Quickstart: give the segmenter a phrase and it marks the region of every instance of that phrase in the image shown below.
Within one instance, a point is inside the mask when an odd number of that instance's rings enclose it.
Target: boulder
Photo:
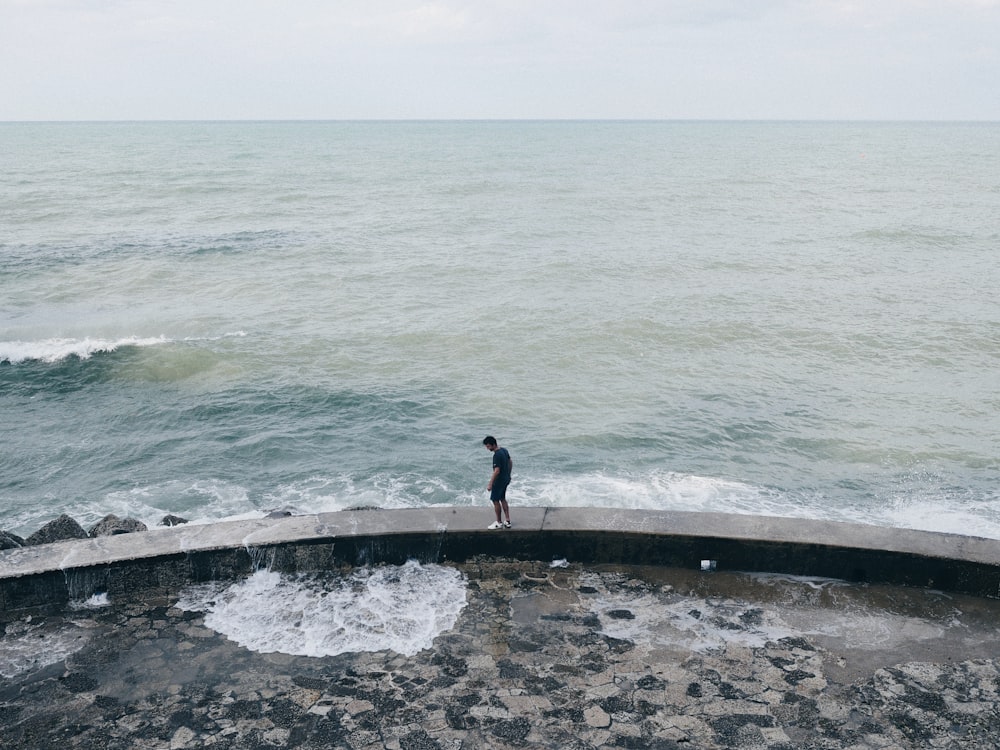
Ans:
[[[170,527],[188,523],[190,520],[171,514],[167,514],[159,523],[160,526],[166,526]]]
[[[25,540],[22,538],[10,532],[0,531],[0,550],[19,548],[25,546]]]
[[[122,519],[110,513],[89,530],[89,537],[109,536],[147,530],[147,526],[143,523],[133,518],[126,518]]]
[[[40,529],[29,536],[25,541],[25,546],[32,546],[73,539],[84,539],[88,538],[87,532],[82,528],[78,522],[66,514],[62,515],[46,524]]]

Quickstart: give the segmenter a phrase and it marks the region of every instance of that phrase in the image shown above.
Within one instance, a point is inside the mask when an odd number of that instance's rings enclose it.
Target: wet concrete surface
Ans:
[[[836,580],[653,567],[565,564],[484,557],[448,566],[461,572],[467,602],[454,625],[437,635],[431,647],[408,657],[387,650],[316,657],[254,652],[206,626],[204,613],[177,608],[177,597],[115,602],[96,608],[65,608],[7,613],[0,640],[0,746],[6,750],[57,748],[143,749],[220,748],[544,748],[988,748],[997,746],[1000,729],[1000,602],[921,589],[852,584]]]

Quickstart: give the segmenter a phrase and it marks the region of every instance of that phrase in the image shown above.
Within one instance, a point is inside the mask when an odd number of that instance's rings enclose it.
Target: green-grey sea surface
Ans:
[[[359,506],[481,505],[488,524],[486,433],[495,434],[514,457],[513,517],[518,505],[598,506],[738,512],[842,520],[1000,538],[1000,123],[536,122],[2,123],[0,134],[0,527],[24,534],[65,511],[87,525],[112,512],[155,523],[167,512],[202,521],[284,510],[315,512]]]

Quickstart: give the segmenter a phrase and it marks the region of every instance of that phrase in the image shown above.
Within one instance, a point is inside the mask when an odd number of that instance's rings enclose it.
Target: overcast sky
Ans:
[[[369,0],[0,0],[0,120],[561,118],[666,119],[861,119],[1000,120],[1000,0]]]

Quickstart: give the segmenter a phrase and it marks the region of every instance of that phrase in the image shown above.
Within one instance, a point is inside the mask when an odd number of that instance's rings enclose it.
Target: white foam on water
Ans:
[[[759,512],[759,508],[766,504],[782,506],[782,494],[736,481],[665,471],[656,471],[644,475],[628,476],[617,476],[602,472],[594,472],[577,475],[554,475],[532,480],[519,478],[519,485],[515,497],[526,504],[559,507],[603,507],[629,509],[734,512]],[[789,501],[787,510],[792,511],[796,506]]]
[[[36,341],[16,341],[0,342],[0,362],[7,362],[17,364],[28,361],[39,361],[54,363],[74,356],[80,359],[87,359],[96,353],[114,351],[121,347],[128,346],[144,347],[170,343],[166,337],[142,337],[130,336],[116,339],[87,338],[79,339],[54,338]]]
[[[435,637],[453,627],[466,603],[466,581],[459,571],[439,565],[424,565],[411,561],[402,566],[384,566],[356,569],[349,577],[294,577],[267,570],[258,571],[244,581],[224,587],[216,584],[193,587],[184,592],[176,606],[184,610],[205,612],[205,625],[252,651],[319,657],[351,652],[370,652],[390,650],[408,657],[432,646]]]
[[[156,529],[165,515],[171,514],[183,517],[193,524],[205,524],[231,520],[243,520],[263,517],[267,512],[252,506],[246,487],[221,480],[208,479],[188,481],[171,481],[108,493],[98,502],[83,500],[68,506],[64,511],[88,529],[109,514],[124,518],[133,518],[145,523],[150,530]],[[35,529],[51,519],[51,514],[43,516],[35,514],[16,519],[19,527]]]
[[[27,620],[7,624],[6,633],[0,640],[0,676],[8,679],[58,663],[84,647],[90,638],[87,631],[74,625],[65,625],[55,629],[46,628],[41,624],[34,626]]]
[[[762,647],[768,642],[795,635],[796,631],[773,613],[739,602],[707,602],[684,599],[675,601],[652,594],[633,595],[626,592],[614,592],[596,596],[589,600],[590,610],[599,616],[603,635],[651,646],[703,653],[720,650],[731,643],[748,647]],[[616,611],[628,611],[632,617],[615,616]],[[595,587],[601,590],[600,580],[595,578]]]
[[[83,610],[98,609],[110,606],[111,602],[108,593],[99,593],[91,595],[88,599],[81,601],[73,601],[68,604],[70,608],[76,610]]]
[[[787,619],[804,635],[825,636],[842,640],[847,647],[862,650],[883,650],[897,648],[917,642],[937,639],[943,637],[948,629],[945,625],[921,618],[911,617],[873,609],[858,609],[847,612],[835,609],[824,609],[813,611],[808,608],[800,608],[788,614]]]
[[[1000,539],[1000,495],[973,502],[964,496],[925,495],[901,489],[898,495],[870,505],[842,505],[821,494],[806,496],[724,479],[664,471],[654,471],[644,474],[620,476],[599,472],[576,475],[554,475],[541,478],[520,477],[509,494],[512,504],[563,507],[602,507],[641,510],[665,510],[730,513],[832,521],[970,535]]]
[[[387,510],[444,506],[466,506],[486,503],[487,494],[484,490],[478,500],[468,492],[451,486],[442,478],[420,474],[411,473],[403,475],[380,474],[362,481],[348,475],[324,476],[317,475],[301,481],[281,486],[264,497],[268,507],[290,509],[297,513],[316,513],[335,512],[360,507],[376,507]]]
[[[656,471],[631,475],[616,475],[596,471],[579,475],[518,476],[508,495],[512,506],[609,508],[633,510],[666,510],[727,513],[824,520],[979,536],[1000,539],[1000,497],[972,503],[960,497],[923,497],[905,493],[868,506],[841,506],[822,496],[805,497],[735,481],[666,471]],[[176,480],[107,494],[99,503],[85,502],[65,510],[87,528],[108,513],[140,519],[153,529],[167,513],[183,516],[193,523],[257,519],[278,508],[297,515],[340,511],[358,507],[378,507],[386,510],[443,506],[488,507],[485,490],[479,492],[454,486],[439,477],[412,473],[399,475],[384,474],[362,479],[347,475],[317,475],[276,487],[255,502],[246,487],[218,479]],[[33,515],[16,518],[10,527],[33,531],[50,518]]]
[[[853,584],[843,579],[815,576],[808,576],[782,573],[760,572],[751,572],[746,574],[752,579],[761,583],[772,585],[780,585],[790,583],[797,584],[815,591],[834,589],[840,587],[848,587]]]
[[[955,499],[943,497],[930,498],[912,497],[881,504],[872,509],[872,517],[869,522],[887,526],[994,539],[1000,539],[1000,500],[994,505],[981,503],[973,505]]]
[[[812,591],[823,591],[833,601],[833,606],[787,606],[783,608],[785,621],[801,634],[835,638],[842,641],[846,647],[861,650],[880,650],[896,648],[916,642],[941,638],[951,627],[963,627],[960,618],[961,614],[956,608],[948,621],[938,621],[893,612],[878,606],[867,606],[856,600],[838,594],[838,589],[847,589],[853,585],[840,579],[799,576],[769,573],[754,573],[749,576],[758,582],[779,586],[786,585],[807,587]]]

